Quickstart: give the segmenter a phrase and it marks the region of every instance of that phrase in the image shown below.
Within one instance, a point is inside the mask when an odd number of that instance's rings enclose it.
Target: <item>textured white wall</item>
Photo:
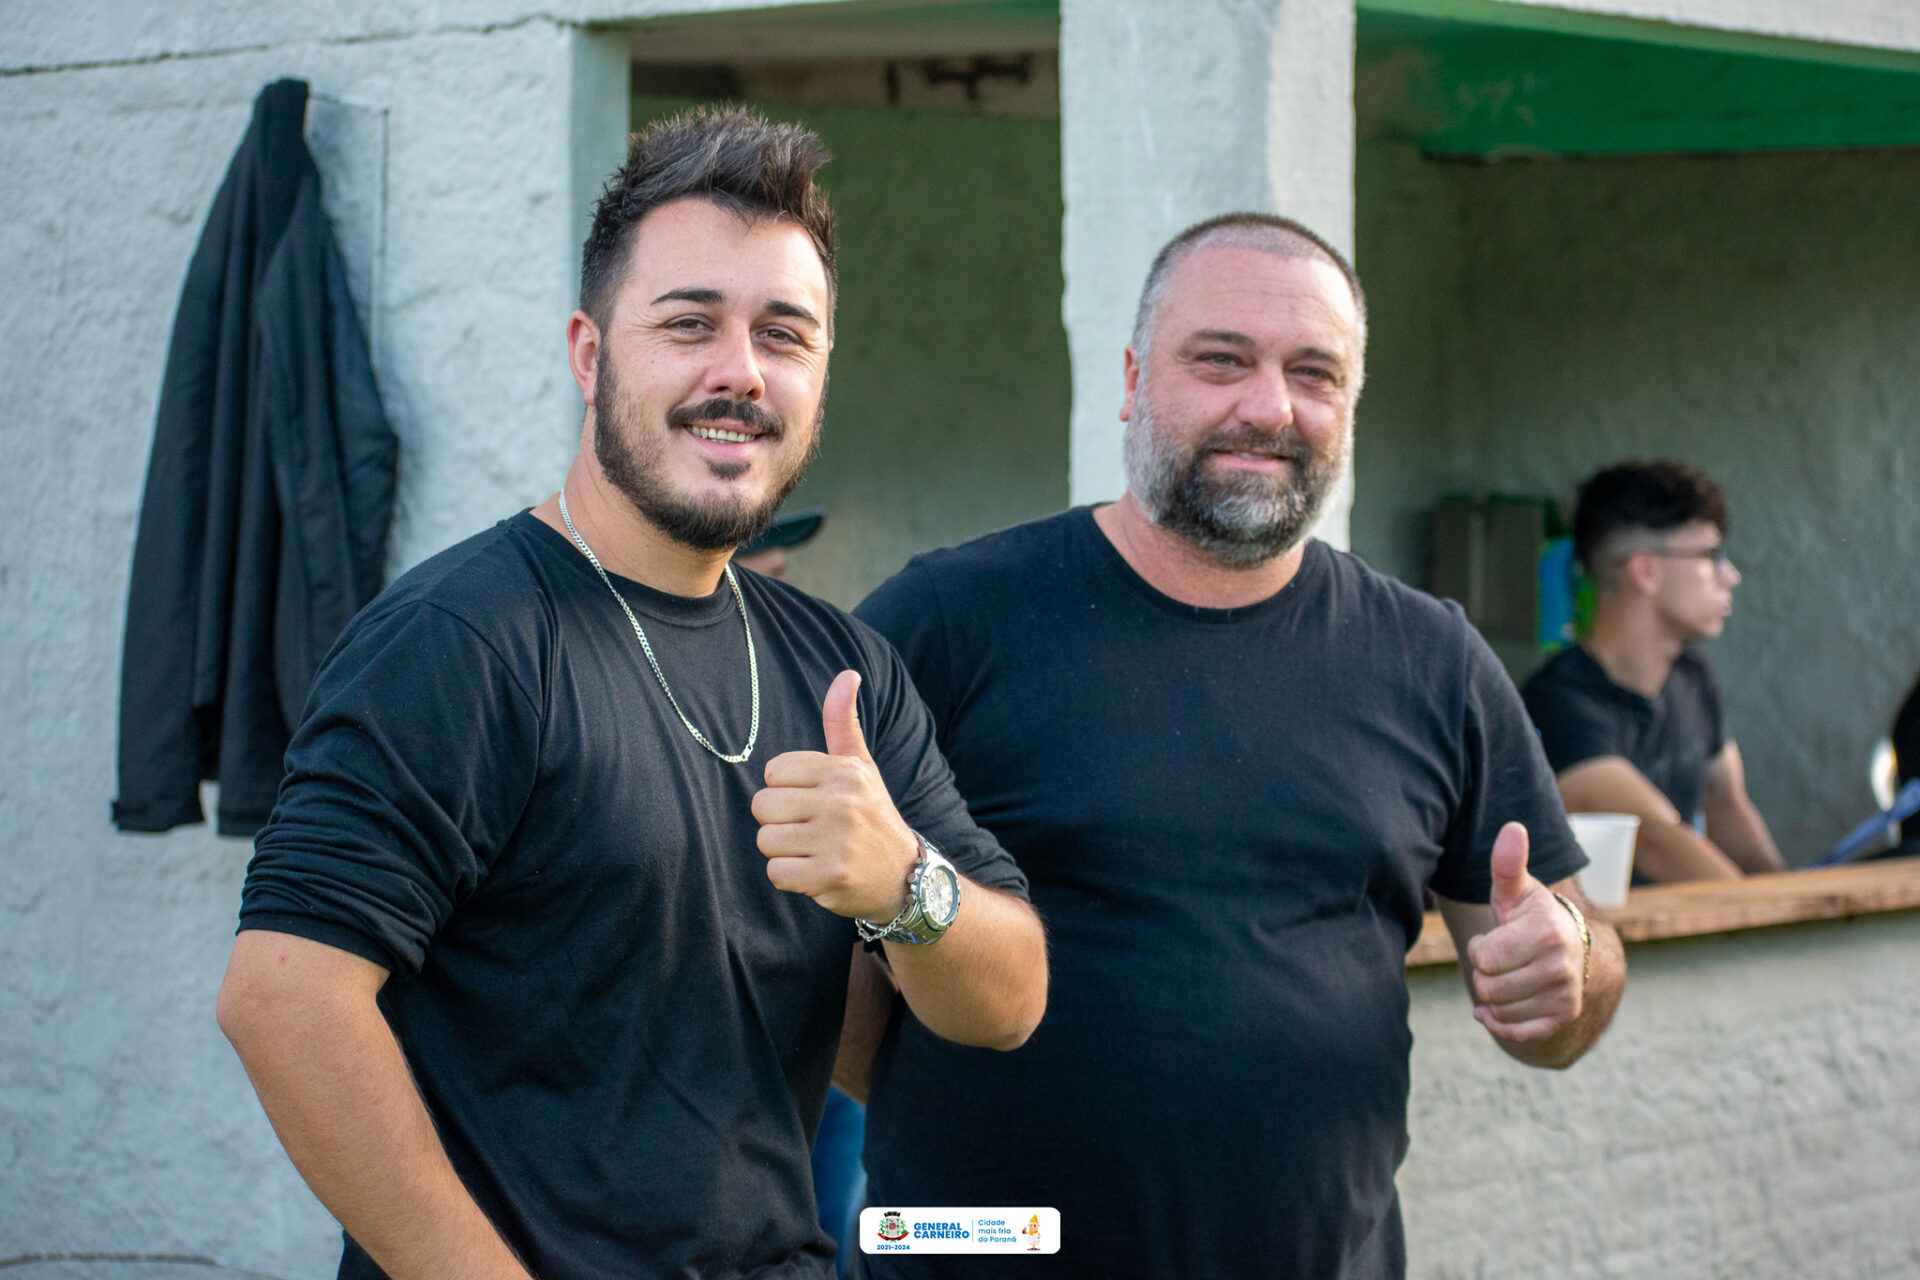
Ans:
[[[1650,1277],[1873,1280],[1920,1276],[1920,963],[1920,912],[1908,912],[1629,947],[1629,985],[1614,1026],[1589,1056],[1565,1073],[1534,1071],[1505,1060],[1469,1016],[1460,978],[1452,968],[1418,970],[1410,977],[1414,1039],[1411,1151],[1399,1178],[1409,1242],[1410,1276],[1424,1280],[1638,1280]]]
[[[1062,0],[1060,59],[1064,193],[1065,316],[1074,379],[1069,490],[1075,503],[1112,499],[1126,487],[1121,452],[1122,359],[1142,281],[1154,253],[1180,229],[1210,216],[1244,209],[1294,216],[1346,250],[1352,238],[1352,8],[1348,0],[1203,0],[1175,5],[1152,0]],[[1344,547],[1350,480],[1322,517],[1320,535]]]

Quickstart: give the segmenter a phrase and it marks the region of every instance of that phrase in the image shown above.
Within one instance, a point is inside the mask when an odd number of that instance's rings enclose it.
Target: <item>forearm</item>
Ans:
[[[1639,817],[1633,869],[1642,877],[1657,882],[1739,878],[1741,869],[1722,851],[1700,834],[1638,770],[1621,757],[1605,757],[1584,762],[1558,773],[1556,780],[1568,812],[1623,813]],[[1708,773],[1708,797],[1711,801],[1714,773]]]
[[[880,959],[862,945],[856,948],[850,967],[845,1018],[833,1071],[833,1083],[855,1100],[864,1103],[869,1090],[873,1063],[893,1008],[896,992],[889,974]]]
[[[315,963],[324,969],[333,959],[312,953],[319,943],[253,930],[240,934],[220,997],[220,1020],[291,1160],[321,1202],[393,1280],[527,1280],[528,1274],[472,1199],[448,1160],[390,1029],[365,983],[316,980]]]
[[[1787,870],[1785,861],[1747,791],[1743,759],[1736,743],[1728,740],[1706,770],[1703,782],[1703,806],[1708,837],[1747,875]]]
[[[963,882],[961,911],[950,930],[931,946],[912,946],[891,942],[884,944],[888,961],[908,1006],[927,1028],[950,1041],[1009,1050],[1025,1042],[1045,1011],[1048,971],[1044,932],[1035,910],[1023,900],[970,882]]]
[[[1745,874],[1761,874],[1787,870],[1785,861],[1763,820],[1749,799],[1743,795],[1710,802],[1707,808],[1707,832],[1714,844]]]
[[[1657,883],[1740,878],[1743,872],[1727,854],[1687,824],[1670,820],[1647,821],[1644,817],[1635,840],[1634,870],[1645,878]]]

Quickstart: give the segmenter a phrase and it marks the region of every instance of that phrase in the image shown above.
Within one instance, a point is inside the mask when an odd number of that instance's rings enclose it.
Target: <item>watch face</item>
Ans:
[[[926,868],[923,876],[921,897],[924,912],[931,923],[943,928],[951,924],[957,913],[959,892],[956,872],[949,866],[931,862]]]

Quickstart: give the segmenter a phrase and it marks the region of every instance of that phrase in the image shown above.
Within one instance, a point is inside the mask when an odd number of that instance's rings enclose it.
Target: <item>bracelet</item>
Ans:
[[[854,921],[859,938],[870,948],[875,948],[879,943],[891,939],[914,941],[916,936],[904,927],[919,909],[920,905],[913,890],[921,866],[929,852],[938,853],[917,831],[912,831],[916,841],[916,861],[909,870],[906,881],[907,897],[905,904],[891,921],[882,926],[861,917]]]
[[[1582,911],[1566,896],[1558,892],[1550,891],[1553,897],[1571,916],[1582,941],[1583,953],[1581,989],[1585,991],[1590,973],[1592,938],[1590,927]]]

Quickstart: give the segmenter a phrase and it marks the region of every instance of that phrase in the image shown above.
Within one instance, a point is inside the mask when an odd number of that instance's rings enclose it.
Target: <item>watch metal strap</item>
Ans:
[[[908,901],[892,921],[882,926],[862,918],[855,918],[856,929],[862,940],[869,943],[894,941],[909,945],[926,945],[938,940],[949,926],[944,926],[927,933],[920,932],[930,925],[923,912],[915,887],[931,858],[952,866],[929,841],[917,831],[911,831],[919,845],[919,855],[908,877]]]

